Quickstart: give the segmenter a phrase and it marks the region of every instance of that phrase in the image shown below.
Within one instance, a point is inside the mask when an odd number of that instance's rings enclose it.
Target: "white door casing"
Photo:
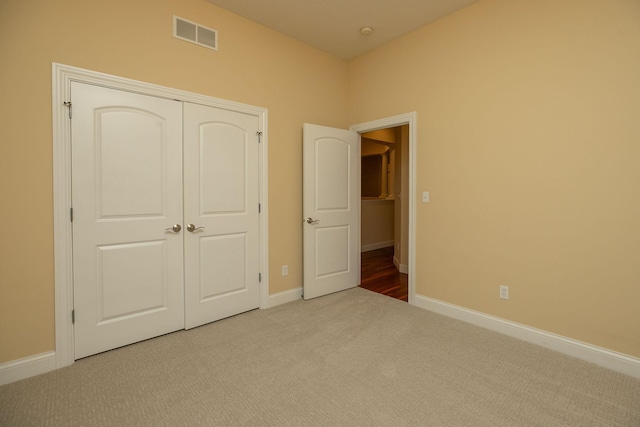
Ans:
[[[184,107],[185,253],[185,325],[187,329],[253,309],[260,305],[259,280],[259,217],[258,144],[259,120],[253,115],[201,105],[185,103]]]
[[[172,226],[182,224],[182,106],[180,102],[74,82],[70,91],[74,114],[72,122],[72,147],[74,216],[73,220],[75,337],[75,359],[177,330],[183,328],[184,310],[183,292],[182,233],[173,231]]]
[[[309,299],[358,286],[360,281],[360,178],[359,136],[356,132],[309,124],[304,124],[303,149],[303,263],[304,270],[303,289],[304,299]]]
[[[415,274],[416,256],[416,220],[416,205],[415,201],[416,191],[417,121],[417,112],[412,112],[388,117],[358,124],[350,126],[350,130],[357,132],[360,134],[386,128],[408,125],[409,129],[408,142],[409,147],[408,182],[408,194],[402,196],[408,198],[408,258],[409,262],[408,267],[408,303],[412,305],[416,304]]]
[[[260,287],[260,308],[269,307],[268,241],[268,111],[263,108],[156,85],[61,64],[53,63],[52,68],[53,155],[53,200],[55,288],[55,339],[54,366],[59,368],[73,364],[75,357],[75,334],[72,312],[74,307],[73,264],[73,228],[70,211],[73,206],[72,199],[71,117],[74,107],[71,102],[71,88],[74,83],[81,83],[99,86],[171,100],[201,104],[226,110],[241,112],[256,117],[262,134],[259,149],[259,196],[262,209],[259,219],[259,260],[262,279]],[[77,117],[77,111],[73,111],[73,116]]]

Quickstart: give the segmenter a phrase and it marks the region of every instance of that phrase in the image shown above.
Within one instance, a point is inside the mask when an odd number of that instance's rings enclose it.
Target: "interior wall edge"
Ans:
[[[48,372],[56,369],[56,353],[51,351],[0,364],[0,386]]]
[[[284,291],[279,292],[269,295],[265,309],[276,307],[276,306],[295,301],[301,299],[303,294],[303,287],[301,286],[296,287],[296,288]]]
[[[422,295],[415,295],[415,306],[439,314],[469,323],[515,338],[589,362],[614,371],[640,379],[640,358],[635,357],[535,328],[472,310]]]

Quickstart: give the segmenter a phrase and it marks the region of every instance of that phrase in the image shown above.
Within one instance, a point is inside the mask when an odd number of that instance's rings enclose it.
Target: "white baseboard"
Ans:
[[[547,348],[621,373],[640,378],[640,359],[627,355],[562,336],[503,319],[465,308],[420,295],[415,295],[414,301],[416,306],[433,312],[457,319]]]
[[[460,320],[491,330],[563,353],[633,377],[640,378],[640,359],[634,357],[565,337],[479,312],[420,295],[415,295],[414,302],[417,307]],[[0,386],[54,370],[56,367],[55,352],[52,351],[0,364]],[[298,300],[302,297],[302,286],[291,290],[270,295],[268,299],[268,308]]]
[[[0,386],[24,379],[54,370],[56,367],[55,352],[52,351],[0,364]]]
[[[398,270],[399,272],[404,274],[408,274],[408,266],[405,264],[401,264],[395,256],[393,258],[393,262],[395,266]]]
[[[364,245],[361,246],[361,252],[365,252],[379,249],[394,246],[394,241],[392,240],[388,240],[390,241],[386,241],[380,242]]]
[[[291,290],[281,292],[268,296],[267,308],[271,308],[279,305],[298,300],[302,298],[303,287],[298,287]]]
[[[51,371],[56,369],[56,354],[52,351],[0,364],[0,386]],[[302,287],[301,287],[268,296],[267,308],[272,307],[301,299],[302,295]]]

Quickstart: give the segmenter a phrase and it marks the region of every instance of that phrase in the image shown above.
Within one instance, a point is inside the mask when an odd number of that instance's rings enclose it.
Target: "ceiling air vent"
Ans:
[[[217,31],[200,25],[176,16],[174,16],[173,34],[176,38],[203,46],[214,50],[218,50],[218,36]]]

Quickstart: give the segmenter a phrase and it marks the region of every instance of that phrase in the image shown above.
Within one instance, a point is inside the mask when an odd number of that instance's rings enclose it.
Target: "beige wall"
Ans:
[[[302,125],[305,121],[343,128],[347,127],[347,66],[346,62],[217,8],[202,0],[114,0],[107,2],[80,0],[1,0],[0,5],[0,91],[3,100],[0,104],[2,154],[0,158],[0,217],[4,225],[0,238],[0,363],[54,349],[54,274],[53,269],[51,63],[56,62],[267,108],[269,112],[269,153],[270,293],[296,288],[302,284],[301,231],[301,147]],[[216,52],[172,38],[172,14],[183,17],[219,31],[220,50]],[[289,264],[289,276],[280,276],[280,265]]]
[[[394,237],[394,209],[395,201],[384,199],[362,199],[361,203],[361,248],[362,252],[393,245]]]
[[[430,204],[417,203],[416,293],[635,356],[640,356],[640,128],[640,3],[636,0],[541,0],[537,1],[484,0],[350,62],[350,122],[355,123],[417,110],[417,192],[430,191]],[[498,299],[498,285],[510,285],[511,300]]]
[[[409,199],[408,195],[409,181],[409,125],[405,125],[394,128],[396,140],[395,169],[396,180],[395,187],[396,200],[395,207],[394,244],[395,248],[394,255],[396,262],[400,264],[401,271],[408,267],[409,261]]]
[[[638,195],[640,144],[640,3],[636,0],[485,0],[359,58],[349,64],[198,0],[115,0],[108,2],[80,0],[4,0],[0,2],[0,118],[0,144],[0,216],[3,226],[0,242],[0,363],[54,349],[51,96],[51,61],[269,108],[270,266],[271,294],[301,286],[301,128],[303,121],[338,127],[412,111],[418,111],[417,192],[431,191],[431,204],[417,204],[417,252],[416,279],[417,293],[640,357],[640,268],[640,203]],[[173,13],[220,31],[221,50],[215,53],[170,37]],[[511,285],[511,300],[503,301],[497,298],[499,284]],[[282,264],[290,265],[287,278],[278,274]]]

